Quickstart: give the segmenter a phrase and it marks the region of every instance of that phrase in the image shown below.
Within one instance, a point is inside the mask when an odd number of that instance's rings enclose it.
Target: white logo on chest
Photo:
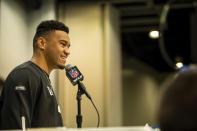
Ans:
[[[26,90],[26,87],[24,86],[17,86],[16,85],[15,90],[24,91]]]
[[[54,95],[52,90],[48,85],[47,88],[49,92],[49,93],[52,97]]]
[[[59,105],[58,106],[58,111],[61,115],[61,111]]]

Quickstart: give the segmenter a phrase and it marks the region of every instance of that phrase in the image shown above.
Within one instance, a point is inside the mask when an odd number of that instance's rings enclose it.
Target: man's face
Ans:
[[[49,67],[49,68],[54,69],[59,69],[57,68],[64,69],[65,67],[66,59],[69,55],[70,53],[69,49],[70,45],[70,39],[67,33],[63,31],[57,30],[56,31],[51,33],[48,38],[47,40],[47,44],[45,50],[45,56],[47,63]]]

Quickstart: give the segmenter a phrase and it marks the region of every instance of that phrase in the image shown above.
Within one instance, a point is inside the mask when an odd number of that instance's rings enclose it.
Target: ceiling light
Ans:
[[[183,68],[183,63],[181,62],[177,62],[176,65],[176,67],[180,69],[182,66]]]
[[[153,30],[149,32],[149,37],[153,39],[158,39],[159,37],[159,31],[155,30]]]

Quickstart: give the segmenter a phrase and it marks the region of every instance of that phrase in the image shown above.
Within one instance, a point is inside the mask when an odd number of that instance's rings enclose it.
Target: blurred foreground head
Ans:
[[[5,81],[4,80],[1,76],[0,79],[0,94],[1,96],[1,92]]]
[[[184,72],[183,72],[177,75],[176,77],[170,84],[164,93],[162,98],[161,101],[159,110],[158,117],[159,124],[161,131],[197,131],[197,70],[192,70]]]

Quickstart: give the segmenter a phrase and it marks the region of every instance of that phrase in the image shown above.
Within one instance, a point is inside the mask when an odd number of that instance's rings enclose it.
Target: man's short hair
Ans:
[[[64,23],[54,20],[45,20],[47,21],[42,21],[37,27],[35,35],[33,39],[33,47],[34,51],[36,49],[36,45],[38,38],[42,36],[43,37],[49,34],[50,33],[55,31],[56,30],[65,31],[63,32],[69,33],[69,29]]]

